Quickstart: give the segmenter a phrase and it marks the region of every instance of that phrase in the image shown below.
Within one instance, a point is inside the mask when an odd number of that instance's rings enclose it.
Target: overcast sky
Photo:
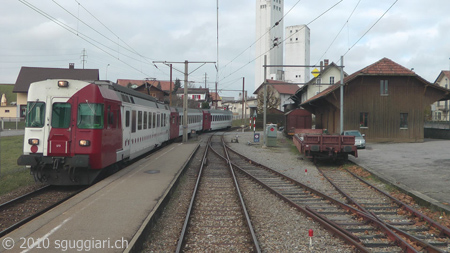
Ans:
[[[15,83],[21,66],[67,68],[70,62],[78,68],[99,69],[101,79],[136,79],[155,78],[169,81],[169,68],[163,64],[154,65],[152,61],[200,61],[217,62],[217,9],[215,0],[94,0],[2,0],[0,11],[0,83]],[[323,58],[337,63],[343,54],[345,71],[350,74],[386,57],[408,68],[413,68],[416,73],[433,83],[441,71],[450,69],[450,19],[448,15],[450,1],[446,0],[359,0],[285,0],[285,11],[284,26],[307,24],[311,31],[311,64],[318,64]],[[245,77],[246,89],[251,95],[254,91],[255,27],[255,0],[219,0],[219,73],[217,77],[215,65],[209,63],[203,66],[197,63],[189,64],[190,79],[196,87],[205,86],[205,72],[208,87],[213,88],[215,80],[219,80],[220,95],[237,97],[238,92],[224,90],[242,90],[242,77]],[[174,78],[184,79],[182,73],[174,70]],[[173,64],[176,69],[184,72],[184,64]],[[82,61],[83,49],[86,55]]]

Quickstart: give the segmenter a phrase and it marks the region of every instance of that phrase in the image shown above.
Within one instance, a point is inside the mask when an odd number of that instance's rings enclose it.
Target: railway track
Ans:
[[[356,250],[363,252],[417,252],[417,250],[405,240],[397,235],[381,221],[369,214],[348,205],[311,188],[245,157],[243,157],[229,148],[233,168],[234,168],[260,184],[299,210],[311,217],[332,233],[354,246]]]
[[[0,205],[0,237],[6,235],[25,223],[65,201],[84,189],[86,187],[67,187],[47,186],[4,203]]]
[[[342,169],[328,168],[319,169],[323,175],[346,199],[348,203],[382,221],[392,230],[402,237],[414,244],[417,250],[425,252],[450,252],[449,244],[450,242],[450,229],[442,226],[413,208],[389,195],[380,189],[347,170]]]
[[[177,252],[185,251],[202,252],[228,252],[232,251],[237,252],[261,252],[248,215],[234,174],[225,158],[227,154],[220,147],[221,137],[212,135],[205,152],[195,188],[178,243]]]

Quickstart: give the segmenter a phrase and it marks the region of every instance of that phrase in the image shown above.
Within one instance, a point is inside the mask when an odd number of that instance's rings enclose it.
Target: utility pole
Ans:
[[[183,107],[183,142],[187,142],[188,138],[187,132],[188,122],[188,115],[187,111],[188,99],[188,62],[189,61],[185,60],[185,64],[184,83],[184,88]]]
[[[170,68],[170,86],[169,101],[169,105],[171,108],[172,104],[172,64],[169,64]]]
[[[242,94],[242,123],[244,123],[244,118],[245,102],[244,98],[245,96],[245,92],[244,94],[245,90],[244,88],[245,84],[245,77],[243,77],[243,81]]]
[[[266,125],[266,116],[267,112],[266,107],[267,107],[266,103],[267,97],[267,87],[266,83],[267,79],[266,77],[267,71],[267,57],[265,54],[264,59],[264,78],[263,82],[264,90],[264,96],[263,115],[263,124],[264,140],[263,144],[264,148],[266,146],[266,142],[267,136],[265,129]]]
[[[343,98],[344,94],[344,80],[343,69],[344,67],[343,56],[341,56],[341,60],[340,75],[341,80],[340,81],[340,133],[338,134],[342,134],[344,130],[344,111],[343,113],[344,102]]]
[[[184,87],[183,108],[183,142],[187,142],[188,138],[187,132],[188,124],[188,116],[187,109],[188,95],[187,97],[188,91],[188,76],[198,69],[204,65],[208,63],[213,63],[215,64],[217,62],[189,62],[186,60],[183,62],[177,62],[157,61],[153,61],[153,63],[162,63],[166,65],[170,64],[171,70],[172,68],[172,64],[183,64],[185,65],[184,78]],[[194,63],[201,63],[202,65],[191,72],[189,74],[188,69],[188,65],[189,63],[193,64]]]
[[[84,59],[87,58],[86,51],[84,48],[82,51],[82,56],[81,54],[82,60],[82,65],[84,70],[84,63],[88,61]]]

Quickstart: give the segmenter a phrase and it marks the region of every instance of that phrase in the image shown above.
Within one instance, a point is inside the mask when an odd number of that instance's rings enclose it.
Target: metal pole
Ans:
[[[187,142],[188,138],[187,133],[188,122],[187,117],[188,116],[187,113],[188,87],[188,62],[186,59],[185,64],[184,83],[184,90],[183,109],[183,142]]]
[[[170,68],[170,86],[169,101],[169,105],[171,108],[172,104],[172,64],[169,64]]]
[[[264,139],[263,146],[266,146],[266,137],[267,137],[265,129],[266,125],[266,110],[267,104],[266,106],[267,94],[266,76],[267,71],[267,67],[265,65],[264,70],[264,78],[263,80],[264,92],[263,115],[263,125]],[[264,65],[268,64],[267,63],[267,57],[265,54],[264,59]]]
[[[341,61],[340,76],[341,80],[340,81],[341,85],[340,86],[340,134],[343,133],[344,129],[344,108],[344,97],[343,99],[344,93],[344,78],[343,69],[344,67],[343,56],[341,56]]]
[[[243,81],[242,94],[242,121],[244,125],[244,110],[245,104],[244,95],[245,97],[244,91],[245,81],[245,77],[243,77]]]

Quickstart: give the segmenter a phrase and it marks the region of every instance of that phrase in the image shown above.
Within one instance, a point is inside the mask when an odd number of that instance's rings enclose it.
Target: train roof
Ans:
[[[110,85],[111,88],[116,91],[137,97],[147,100],[163,104],[155,98],[151,96],[134,90],[126,87],[120,86],[119,84],[108,81],[95,81],[96,84],[106,84]]]

